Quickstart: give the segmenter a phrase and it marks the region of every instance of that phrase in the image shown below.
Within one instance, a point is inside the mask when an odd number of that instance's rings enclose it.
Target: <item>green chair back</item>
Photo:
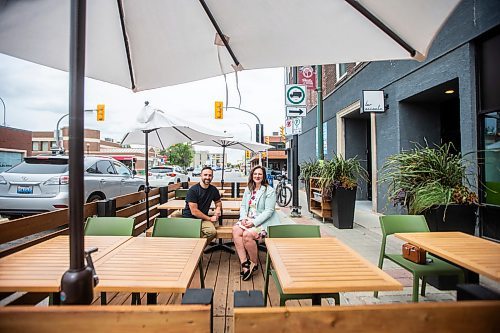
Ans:
[[[132,236],[133,234],[135,221],[134,218],[116,217],[89,217],[86,222],[84,232],[85,236]]]
[[[187,195],[188,189],[178,189],[176,190],[175,191],[175,198],[178,199],[185,199]]]
[[[152,236],[155,237],[167,237],[190,238],[201,238],[201,219],[187,218],[157,218],[155,221]]]
[[[321,237],[320,230],[319,226],[311,225],[307,225],[291,224],[289,225],[277,225],[268,227],[268,237],[271,238],[317,238]]]
[[[382,231],[383,235],[386,236],[391,235],[395,233],[416,232],[429,232],[428,226],[424,216],[420,215],[388,215],[386,216],[382,216],[379,218]]]

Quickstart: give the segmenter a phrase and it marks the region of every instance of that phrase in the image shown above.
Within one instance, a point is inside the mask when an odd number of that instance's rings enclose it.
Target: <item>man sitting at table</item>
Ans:
[[[208,239],[208,244],[216,237],[216,230],[214,224],[218,220],[221,215],[222,207],[221,197],[217,188],[211,184],[213,177],[213,171],[211,167],[205,166],[201,171],[201,178],[200,182],[189,189],[186,196],[186,205],[182,212],[182,216],[188,218],[197,218],[202,219],[202,236]],[[208,216],[208,214],[212,201],[215,203],[215,211],[213,216]]]

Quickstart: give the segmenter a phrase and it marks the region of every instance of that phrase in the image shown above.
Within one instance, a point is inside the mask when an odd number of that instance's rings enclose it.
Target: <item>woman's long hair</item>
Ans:
[[[256,169],[261,169],[263,173],[263,179],[261,185],[266,187],[270,184],[269,183],[267,179],[267,176],[265,168],[263,166],[257,165],[251,169],[248,180],[248,187],[251,193],[252,192],[255,190],[256,185],[254,181],[253,180],[253,175]]]

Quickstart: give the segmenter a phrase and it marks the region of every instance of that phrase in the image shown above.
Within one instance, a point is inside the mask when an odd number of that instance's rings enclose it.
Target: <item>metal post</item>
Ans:
[[[145,187],[146,201],[146,217],[147,221],[146,225],[148,230],[150,226],[149,223],[149,217],[150,219],[149,212],[149,190],[150,192],[149,184],[148,157],[149,157],[148,152],[148,135],[150,131],[144,130],[146,131],[142,131],[145,133],[145,175],[146,183]]]
[[[292,164],[292,206],[290,214],[291,217],[297,217],[301,216],[300,208],[299,204],[298,183],[298,179],[299,175],[298,170],[298,134],[294,134],[292,138],[292,150],[291,148],[292,156],[291,160]],[[294,82],[297,83],[297,67],[293,67],[293,74]]]
[[[56,127],[56,140],[57,146],[60,150],[62,148],[60,144],[60,140],[59,127],[60,123],[62,120],[64,118],[69,115],[69,113],[64,115],[58,120]]]
[[[92,268],[85,265],[84,256],[83,213],[84,191],[84,149],[83,145],[84,129],[84,90],[85,56],[86,6],[86,0],[71,0],[70,41],[69,102],[70,119],[69,123],[70,131],[70,151],[69,174],[71,181],[69,185],[69,229],[70,251],[70,267],[63,275],[61,281],[61,298],[62,304],[91,304],[93,297],[93,287],[94,281]]]
[[[226,146],[224,144],[223,146],[222,163],[222,167],[221,184],[221,189],[224,189],[224,179],[225,163],[225,150]]]
[[[6,127],[6,107],[3,99],[0,96],[0,101],[2,102],[4,110],[3,122],[3,126]]]
[[[317,65],[317,123],[317,160],[324,160],[323,127],[323,108],[322,85],[322,65]]]

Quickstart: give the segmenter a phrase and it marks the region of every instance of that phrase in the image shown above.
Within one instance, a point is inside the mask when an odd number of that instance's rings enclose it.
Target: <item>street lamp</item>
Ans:
[[[250,131],[250,141],[254,140],[252,138],[252,130],[251,126],[247,123],[243,122],[240,122],[240,124],[243,124],[247,126]]]
[[[60,117],[57,123],[56,128],[55,138],[56,140],[56,144],[59,151],[62,149],[60,134],[59,127],[60,123],[63,119],[69,115],[69,113],[67,113]],[[87,109],[89,110],[84,110],[84,112],[92,112],[96,110],[91,109]],[[4,121],[5,123],[5,120]]]
[[[0,96],[0,101],[2,102],[4,110],[3,122],[3,126],[6,127],[6,107],[4,102],[2,98]]]

